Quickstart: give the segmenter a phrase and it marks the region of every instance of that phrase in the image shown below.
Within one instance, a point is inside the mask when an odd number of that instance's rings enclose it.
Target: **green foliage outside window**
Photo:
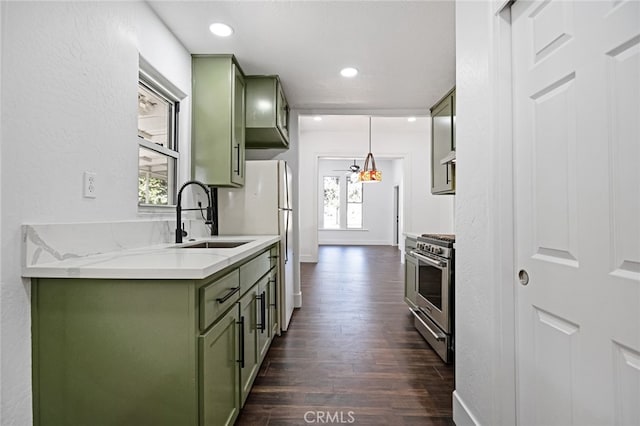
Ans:
[[[139,176],[139,189],[138,187],[139,203],[141,204],[168,205],[168,184],[166,180],[155,177],[147,176]]]

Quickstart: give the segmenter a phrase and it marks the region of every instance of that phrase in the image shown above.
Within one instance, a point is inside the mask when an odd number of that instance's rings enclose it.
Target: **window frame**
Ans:
[[[348,202],[350,179],[350,175],[323,174],[319,174],[319,178],[322,183],[319,190],[320,194],[319,202],[323,205],[318,214],[318,230],[325,231],[366,231],[364,224],[364,185],[360,181],[361,189],[361,202]],[[333,228],[325,227],[324,214],[324,182],[325,178],[335,178],[338,180],[339,192],[339,200],[338,227]],[[361,227],[348,227],[348,210],[349,204],[361,204]]]
[[[322,229],[331,230],[337,230],[342,229],[342,199],[343,201],[342,192],[342,180],[340,176],[330,175],[323,175],[322,180],[322,198],[323,202],[322,215]],[[327,178],[337,179],[338,192],[337,227],[335,228],[326,227],[325,224],[325,189],[325,183]]]
[[[168,123],[167,140],[167,147],[155,143],[137,134],[138,150],[138,182],[137,186],[139,194],[140,186],[139,182],[140,174],[139,164],[140,152],[140,148],[144,148],[166,157],[168,162],[167,181],[168,181],[167,196],[167,204],[162,204],[142,203],[138,196],[138,208],[144,210],[174,208],[176,203],[177,191],[177,183],[179,175],[180,163],[180,139],[179,135],[180,125],[180,105],[181,99],[178,95],[161,84],[148,73],[140,68],[137,85],[138,91],[141,86],[172,105],[170,123]]]

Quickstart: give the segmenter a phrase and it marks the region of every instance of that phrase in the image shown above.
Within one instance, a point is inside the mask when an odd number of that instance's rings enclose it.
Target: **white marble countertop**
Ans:
[[[110,252],[71,257],[42,263],[25,261],[23,265],[22,277],[121,279],[203,279],[225,268],[254,254],[280,240],[278,235],[244,236],[218,236],[185,241],[181,244],[167,243]],[[250,241],[235,248],[180,248],[178,247],[194,244],[200,241]]]

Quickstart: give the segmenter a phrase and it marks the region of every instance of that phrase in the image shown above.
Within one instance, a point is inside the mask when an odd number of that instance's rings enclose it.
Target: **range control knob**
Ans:
[[[441,254],[443,251],[443,249],[439,247],[434,247],[433,253],[434,252],[436,254]]]

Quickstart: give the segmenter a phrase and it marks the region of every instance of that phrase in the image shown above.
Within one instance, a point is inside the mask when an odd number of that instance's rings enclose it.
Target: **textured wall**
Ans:
[[[130,220],[139,218],[137,207],[137,108],[136,101],[139,53],[184,93],[190,93],[190,57],[145,4],[140,2],[2,2],[2,154],[0,168],[2,175],[1,231],[2,235],[1,292],[1,360],[2,424],[29,425],[32,419],[31,391],[30,281],[20,278],[20,224],[25,223],[47,223]],[[87,170],[97,172],[97,199],[82,198],[82,174]],[[189,125],[183,127],[182,139],[188,141]]]
[[[515,423],[513,340],[513,277],[509,272],[513,265],[506,261],[513,249],[508,243],[508,236],[512,231],[510,195],[510,138],[502,134],[510,119],[507,103],[509,99],[502,99],[499,81],[510,77],[501,74],[508,49],[501,40],[501,18],[495,15],[497,2],[456,1],[456,89],[457,183],[455,218],[456,232],[456,387],[454,403],[454,420],[456,424],[507,425]]]

